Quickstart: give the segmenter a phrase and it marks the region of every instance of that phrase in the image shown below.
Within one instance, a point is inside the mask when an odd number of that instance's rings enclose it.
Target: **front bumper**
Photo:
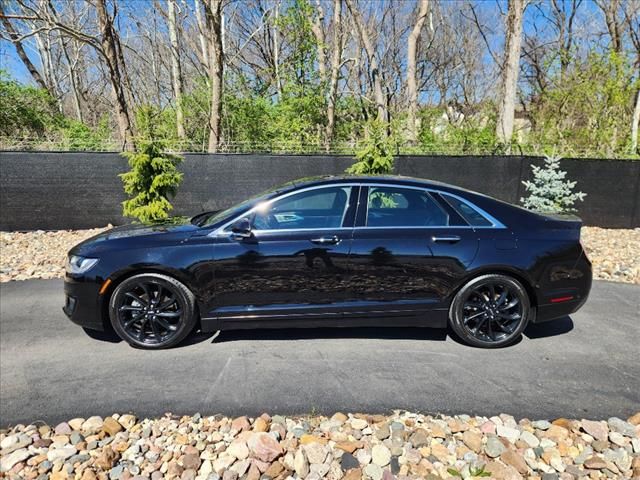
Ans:
[[[103,298],[99,293],[100,287],[100,283],[92,279],[83,277],[76,277],[66,274],[64,283],[65,303],[63,310],[64,312],[71,321],[83,327],[96,330],[105,331],[105,326],[102,313],[103,307]]]

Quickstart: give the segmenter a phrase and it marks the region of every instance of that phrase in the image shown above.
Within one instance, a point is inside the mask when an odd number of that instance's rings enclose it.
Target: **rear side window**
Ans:
[[[493,226],[493,223],[469,204],[457,198],[441,192],[441,196],[466,220],[469,225],[478,227]]]
[[[409,227],[432,226],[449,226],[449,216],[431,197],[426,191],[399,187],[369,187],[367,215],[367,227]]]

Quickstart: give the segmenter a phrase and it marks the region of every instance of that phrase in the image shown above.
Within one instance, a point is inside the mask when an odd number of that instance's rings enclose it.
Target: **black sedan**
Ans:
[[[586,301],[592,281],[591,265],[580,243],[581,221],[575,217],[543,216],[480,194],[441,183],[406,177],[363,177],[341,176],[300,180],[278,187],[223,211],[201,214],[181,223],[119,227],[95,236],[70,250],[65,283],[66,303],[63,309],[72,321],[86,328],[102,330],[111,326],[122,339],[137,347],[157,349],[176,345],[197,328],[207,332],[228,329],[343,326],[450,327],[463,341],[478,347],[500,347],[514,342],[528,324],[557,319],[576,311]]]

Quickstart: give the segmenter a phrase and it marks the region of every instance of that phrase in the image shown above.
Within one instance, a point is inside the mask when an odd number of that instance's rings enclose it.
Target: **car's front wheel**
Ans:
[[[193,329],[197,320],[195,300],[193,293],[183,284],[174,278],[162,274],[146,273],[127,278],[116,287],[110,299],[109,309],[111,324],[118,335],[133,346],[150,349],[158,349],[172,347],[181,342]]]
[[[451,304],[450,313],[450,325],[455,332],[462,340],[471,345],[486,348],[496,348],[509,345],[519,338],[522,332],[526,327],[532,314],[532,310],[530,300],[526,290],[519,281],[509,276],[500,274],[487,274],[472,279],[459,290]]]

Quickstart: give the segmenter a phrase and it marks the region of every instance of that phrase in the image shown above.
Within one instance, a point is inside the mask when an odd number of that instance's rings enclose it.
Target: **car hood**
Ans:
[[[178,242],[189,237],[201,228],[190,223],[188,218],[150,225],[140,224],[132,224],[116,227],[89,238],[80,243],[71,249],[70,254],[91,256],[109,249],[127,247],[141,247],[148,243]]]

